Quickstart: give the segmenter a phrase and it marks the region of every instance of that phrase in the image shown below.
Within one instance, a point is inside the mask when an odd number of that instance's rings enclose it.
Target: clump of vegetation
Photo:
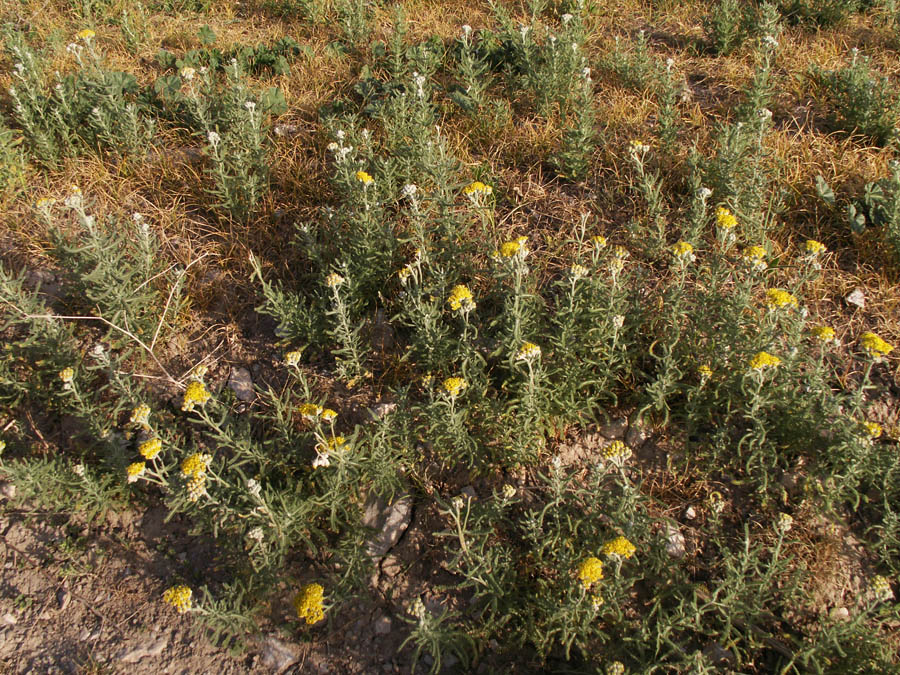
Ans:
[[[94,522],[109,510],[157,505],[215,543],[216,579],[187,568],[160,589],[161,601],[230,645],[269,620],[313,645],[346,637],[342,614],[367,598],[391,609],[407,669],[458,667],[621,673],[660,669],[675,672],[888,672],[900,663],[895,576],[900,569],[900,473],[895,390],[898,325],[889,311],[850,315],[837,292],[864,267],[872,233],[809,217],[808,192],[836,202],[825,178],[806,174],[835,162],[827,143],[800,162],[785,151],[781,103],[790,95],[776,66],[782,42],[810,37],[781,30],[776,6],[719,2],[706,19],[708,50],[654,38],[586,3],[493,3],[480,29],[432,26],[412,9],[350,1],[307,4],[287,23],[298,42],[251,33],[239,42],[273,47],[219,50],[212,27],[201,28],[202,49],[141,61],[133,55],[156,38],[153,22],[123,20],[115,36],[80,27],[67,51],[32,34],[8,33],[10,117],[0,131],[0,178],[10,213],[0,267],[0,434],[0,475],[46,509],[76,508]],[[847,143],[864,158],[892,157],[897,102],[889,83],[855,55],[847,69],[812,72],[838,127],[885,144],[881,149]],[[402,504],[417,511],[417,548],[390,588],[373,590],[382,564],[371,514]],[[900,168],[869,184],[850,214],[879,226],[900,254]],[[686,77],[699,66],[709,71],[745,73],[724,102],[691,102]],[[845,589],[824,588],[821,569],[857,564]],[[855,564],[836,553],[851,534],[860,543]],[[230,367],[243,358],[255,363],[250,383]],[[619,41],[606,55],[594,40],[600,32]],[[259,326],[241,348],[234,326]],[[302,49],[311,62],[291,70],[286,63]],[[291,607],[287,622],[272,607]]]

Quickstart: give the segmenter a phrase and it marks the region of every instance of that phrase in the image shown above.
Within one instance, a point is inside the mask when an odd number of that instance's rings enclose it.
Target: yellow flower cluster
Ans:
[[[533,343],[529,342],[525,342],[521,346],[516,354],[515,359],[517,361],[523,361],[530,362],[541,357],[541,351],[540,347]]]
[[[517,256],[524,258],[528,254],[527,241],[527,236],[521,236],[516,239],[508,242],[503,243],[500,247],[499,252],[495,252],[495,257],[499,256],[506,258],[511,258]]]
[[[299,406],[299,412],[303,419],[310,422],[315,422],[324,410],[322,407],[312,403],[304,403]]]
[[[600,235],[594,235],[591,240],[592,244],[598,248],[604,248],[607,244],[607,240],[604,236]]]
[[[193,380],[188,384],[183,398],[182,411],[192,411],[196,405],[204,405],[211,397],[203,382],[198,380]]]
[[[374,182],[374,180],[371,175],[364,171],[361,170],[356,172],[355,176],[358,181],[365,187],[369,185]]]
[[[63,383],[67,385],[72,383],[74,379],[74,369],[71,367],[67,367],[59,371],[58,375],[60,379]]]
[[[614,661],[607,665],[605,671],[605,675],[624,675],[625,671],[625,666],[619,661]]]
[[[773,308],[798,307],[798,303],[796,297],[790,293],[782,289],[773,288],[766,291],[766,303]]]
[[[680,241],[671,247],[672,253],[678,258],[693,258],[693,246],[689,243],[685,241]]]
[[[126,468],[127,482],[132,483],[136,482],[145,473],[146,467],[145,462],[136,462],[131,464]]]
[[[766,368],[777,368],[781,363],[781,359],[764,351],[760,351],[750,360],[750,370],[762,371]]]
[[[447,301],[452,311],[460,311],[464,313],[471,311],[476,307],[471,291],[464,285],[457,285],[452,290]]]
[[[602,554],[610,556],[616,556],[625,559],[631,558],[636,551],[636,547],[624,536],[619,536],[603,545],[602,550]]]
[[[170,588],[163,593],[163,600],[174,607],[180,613],[184,613],[190,611],[192,607],[192,592],[191,588],[185,585],[179,585]]]
[[[746,248],[742,257],[743,262],[755,270],[765,270],[767,266],[765,259],[766,255],[766,250],[761,246],[751,246]]]
[[[805,243],[804,248],[807,253],[814,256],[822,254],[826,252],[827,250],[826,246],[820,242],[812,239],[808,239]]]
[[[457,377],[451,377],[444,380],[441,387],[453,398],[457,397],[468,385],[464,379]]]
[[[603,458],[615,462],[623,462],[631,456],[632,453],[626,444],[619,440],[614,440],[602,450]]]
[[[296,366],[299,364],[301,357],[301,350],[295,350],[289,352],[285,354],[285,361],[286,365],[291,366]]]
[[[584,266],[580,264],[576,263],[571,266],[570,272],[575,280],[580,279],[585,277],[589,274],[589,270]]]
[[[485,196],[491,195],[493,191],[492,187],[480,181],[474,181],[465,187],[463,191],[465,195],[470,197]]]
[[[212,459],[211,455],[204,453],[194,453],[182,461],[181,468],[182,475],[186,477],[195,477],[206,474]]]
[[[894,594],[889,581],[885,576],[877,575],[871,580],[870,587],[874,596],[877,601],[886,602],[894,598]]]
[[[140,404],[132,410],[132,412],[129,421],[144,428],[148,427],[149,418],[151,411],[150,407],[145,404]]]
[[[320,584],[314,583],[303,586],[294,600],[294,605],[299,619],[304,619],[307,625],[312,625],[318,622],[324,618],[324,589]]]
[[[875,333],[867,332],[860,337],[860,343],[864,350],[872,357],[879,358],[891,352],[895,348]]]
[[[331,273],[325,277],[325,282],[326,286],[330,288],[335,288],[343,284],[345,281],[344,277],[336,273]]]
[[[321,412],[321,418],[323,422],[330,424],[337,418],[337,412],[332,409],[328,408],[324,408]]]
[[[778,514],[775,523],[775,529],[781,533],[786,533],[792,528],[794,520],[789,514],[782,512]]]
[[[88,29],[83,29],[77,33],[77,37],[82,40],[87,41],[95,37],[95,31]]]
[[[737,224],[737,220],[730,210],[724,207],[719,207],[716,212],[718,227],[728,230],[735,228]]]
[[[836,334],[833,328],[829,326],[818,326],[812,329],[812,334],[815,339],[822,343],[837,342]]]
[[[702,382],[711,378],[713,373],[712,369],[707,365],[702,365],[697,368],[697,372]]]
[[[881,425],[875,422],[866,421],[861,423],[864,428],[866,433],[870,439],[875,439],[880,437],[883,433],[883,429]]]
[[[603,565],[602,561],[595,557],[589,557],[580,563],[577,570],[577,577],[586,591],[594,584],[603,578]]]
[[[162,448],[162,441],[158,438],[154,438],[143,442],[139,445],[138,450],[141,455],[148,460],[152,460],[159,454]]]

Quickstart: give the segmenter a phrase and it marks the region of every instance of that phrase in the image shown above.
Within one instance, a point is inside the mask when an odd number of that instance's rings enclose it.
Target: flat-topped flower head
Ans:
[[[145,459],[150,460],[154,459],[161,451],[162,445],[161,439],[157,438],[153,438],[141,443],[138,448],[139,454],[141,454]]]
[[[812,239],[807,239],[804,245],[804,249],[806,253],[812,256],[817,256],[825,253],[827,250],[826,246],[820,242]]]
[[[628,559],[632,557],[636,551],[636,547],[624,536],[619,536],[603,545],[602,552],[605,555],[624,559]]]
[[[443,390],[451,396],[451,398],[456,398],[468,386],[466,381],[464,379],[457,377],[451,377],[444,380],[441,386]]]
[[[474,198],[491,195],[493,191],[492,187],[480,181],[474,181],[463,189],[463,192],[467,197]]]
[[[181,466],[181,472],[184,477],[197,477],[206,474],[212,459],[211,455],[204,453],[194,453],[182,461]]]
[[[632,139],[629,143],[629,150],[634,154],[642,154],[647,152],[651,149],[650,145],[642,140],[638,139]]]
[[[58,372],[58,376],[64,385],[71,385],[74,379],[74,369],[71,367],[67,367]]]
[[[304,619],[307,625],[312,625],[320,621],[324,618],[324,589],[319,583],[312,583],[302,587],[293,602],[298,618]]]
[[[364,187],[367,187],[374,182],[374,180],[371,175],[364,171],[361,170],[356,172],[355,176],[356,180],[360,182]]]
[[[341,285],[345,282],[345,278],[339,274],[333,272],[326,276],[325,281],[326,286],[330,288],[336,288]]]
[[[323,408],[315,404],[307,402],[299,406],[298,410],[302,418],[306,421],[315,422],[323,412]]]
[[[192,411],[196,405],[202,406],[210,400],[211,395],[202,381],[194,380],[188,384],[183,398],[182,411]]]
[[[321,418],[323,422],[330,424],[336,420],[337,416],[337,412],[332,409],[328,408],[324,408],[321,412]]]
[[[682,262],[691,262],[695,260],[695,256],[693,253],[694,249],[692,245],[685,241],[681,241],[672,246],[671,250],[676,259]]]
[[[781,359],[778,357],[761,350],[751,360],[749,366],[751,370],[759,372],[769,368],[777,368],[781,363]]]
[[[709,380],[712,376],[713,372],[709,365],[702,365],[697,368],[697,373],[701,380],[701,382],[705,382]]]
[[[136,462],[129,465],[126,469],[127,483],[133,483],[140,479],[144,474],[146,470],[146,466],[145,462]]]
[[[471,291],[464,285],[457,285],[452,290],[447,301],[452,311],[457,311],[462,313],[466,313],[476,308]]]
[[[724,207],[718,207],[716,212],[717,222],[717,226],[725,230],[733,230],[737,225],[737,220],[730,210]]]
[[[868,438],[872,440],[879,438],[883,433],[883,429],[881,425],[876,422],[865,421],[861,423]]]
[[[498,254],[500,257],[507,258],[517,257],[522,258],[526,257],[528,253],[527,242],[527,236],[520,236],[514,240],[503,243],[500,247]]]
[[[339,452],[349,449],[349,445],[344,436],[338,435],[317,444],[315,448],[318,454],[327,456],[332,453]]]
[[[895,597],[888,578],[881,575],[876,575],[870,583],[870,587],[872,594],[877,602],[888,602]]]
[[[533,343],[529,342],[524,342],[515,355],[515,361],[520,361],[531,362],[541,357],[541,351],[540,347]]]
[[[289,366],[297,366],[300,362],[302,353],[299,349],[285,353],[285,364]]]
[[[766,291],[766,303],[770,308],[777,309],[791,307],[797,308],[798,302],[795,296],[785,290],[772,288]]]
[[[605,671],[605,675],[624,675],[625,671],[625,666],[619,661],[613,661],[606,666]]]
[[[860,336],[860,344],[869,356],[879,359],[884,356],[893,351],[894,347],[876,334],[871,332],[866,332]]]
[[[629,459],[632,454],[631,450],[626,444],[619,440],[614,440],[601,451],[604,459],[610,461],[616,465],[620,465]]]
[[[184,66],[186,67],[182,67],[179,73],[182,78],[186,81],[190,82],[194,79],[196,72],[195,68],[188,66]]]
[[[577,572],[578,579],[585,590],[589,590],[591,586],[603,578],[603,562],[595,557],[589,557],[578,565]]]
[[[180,613],[184,613],[190,611],[192,607],[192,592],[191,588],[185,585],[179,585],[170,588],[163,593],[163,601],[172,606]]]
[[[574,280],[578,280],[588,276],[589,272],[588,268],[580,264],[576,263],[571,266],[570,271],[571,276]]]
[[[767,269],[767,265],[765,258],[767,254],[765,249],[761,246],[750,246],[744,250],[742,257],[743,262],[752,269],[757,271],[761,271]]]
[[[149,417],[151,413],[151,410],[149,406],[145,404],[140,404],[133,409],[129,419],[130,423],[135,424],[144,428],[148,428]]]
[[[591,238],[591,242],[593,246],[599,249],[607,246],[607,240],[605,236],[599,235],[595,235]]]
[[[78,39],[85,41],[89,41],[95,37],[95,31],[88,29],[83,29],[76,34]]]
[[[823,326],[817,326],[812,329],[812,335],[815,340],[823,344],[830,344],[828,343],[839,344],[833,327],[821,325]]]
[[[201,473],[192,477],[188,480],[187,486],[188,500],[191,502],[197,502],[206,492],[206,484],[207,476],[205,473]]]

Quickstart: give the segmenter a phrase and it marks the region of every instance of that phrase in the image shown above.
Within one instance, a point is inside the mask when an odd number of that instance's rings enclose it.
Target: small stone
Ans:
[[[393,555],[386,555],[382,561],[381,566],[382,573],[389,577],[394,577],[402,572],[402,564],[399,558]]]
[[[367,548],[370,556],[375,560],[382,558],[398,541],[409,525],[412,515],[412,501],[409,495],[401,496],[389,504],[373,492],[367,498],[364,509],[363,525],[376,531],[367,541]]]
[[[865,309],[865,296],[862,288],[856,288],[848,294],[844,299],[848,304],[854,305],[862,309]]]
[[[17,491],[14,483],[7,481],[0,481],[0,496],[6,499],[13,499],[15,496]]]
[[[282,673],[298,661],[299,657],[293,646],[273,636],[268,636],[263,643],[261,655],[262,664],[276,674]]]
[[[386,616],[381,616],[375,621],[374,630],[377,635],[385,635],[390,633],[392,628],[392,622],[390,618]]]
[[[159,656],[165,649],[167,645],[167,639],[163,637],[144,645],[141,645],[131,649],[125,649],[119,652],[117,659],[126,663],[136,663],[149,656]]]
[[[294,124],[278,124],[274,126],[273,130],[276,136],[283,137],[293,137],[299,133],[299,127]]]
[[[70,602],[71,598],[71,594],[68,590],[64,588],[60,588],[56,594],[56,598],[58,605],[59,611],[64,611],[68,606]]]
[[[623,417],[612,421],[610,423],[599,429],[599,434],[609,440],[620,440],[624,438],[628,425],[627,419]]]
[[[696,516],[696,512],[693,506],[688,506],[684,513],[684,518],[687,520],[693,520]]]
[[[255,397],[250,371],[240,366],[232,369],[230,377],[227,385],[232,389],[239,400],[247,402],[252,401]]]
[[[17,624],[18,620],[16,616],[11,613],[7,612],[0,618],[0,623],[7,626],[12,626]]]
[[[647,439],[647,435],[643,423],[635,420],[629,426],[625,434],[625,444],[630,447],[636,449],[643,445]]]
[[[667,524],[667,538],[666,549],[670,557],[680,559],[684,557],[685,553],[685,539],[677,527],[671,524]]]

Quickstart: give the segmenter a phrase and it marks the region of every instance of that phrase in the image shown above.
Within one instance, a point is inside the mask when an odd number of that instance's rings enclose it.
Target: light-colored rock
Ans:
[[[686,552],[685,545],[685,539],[683,535],[677,527],[671,524],[667,524],[667,538],[666,549],[670,557],[678,559],[683,558]]]
[[[861,288],[856,288],[848,294],[844,299],[847,303],[863,309],[865,308],[865,299],[864,290]]]
[[[17,492],[15,484],[9,481],[0,481],[0,497],[7,499],[13,499],[16,495]]]
[[[255,397],[255,393],[250,372],[246,368],[240,367],[232,368],[230,377],[228,381],[228,386],[232,389],[239,400],[247,402],[252,401]]]
[[[849,619],[850,615],[849,610],[845,607],[834,607],[830,612],[830,617],[835,620],[844,621]]]
[[[409,525],[412,515],[412,501],[409,495],[398,497],[390,505],[380,496],[370,492],[365,504],[364,511],[363,524],[374,531],[367,543],[367,549],[370,556],[375,560],[382,558],[398,541]]]
[[[291,645],[273,636],[269,636],[261,643],[261,659],[262,665],[268,668],[274,673],[279,674],[284,672],[299,660],[299,656],[296,649]]]
[[[684,516],[686,520],[693,520],[696,516],[696,511],[693,506],[688,506],[684,512]]]
[[[117,656],[117,660],[127,663],[136,663],[147,657],[159,656],[166,648],[168,641],[165,637],[161,637],[154,640],[149,640],[135,647],[122,649]]]
[[[14,614],[7,612],[0,618],[0,622],[4,625],[8,626],[17,625],[18,619]]]

